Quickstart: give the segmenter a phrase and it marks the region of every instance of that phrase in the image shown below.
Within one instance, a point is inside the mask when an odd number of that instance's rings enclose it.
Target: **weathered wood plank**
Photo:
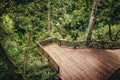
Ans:
[[[58,73],[59,73],[59,65],[55,62],[53,58],[51,58],[51,57],[45,50],[42,45],[38,43],[37,47],[38,47],[37,51],[38,51],[40,55],[45,56],[43,57],[47,58],[48,61],[51,67]]]
[[[52,44],[50,44],[43,47],[44,49],[58,65],[59,65],[60,69],[59,75],[62,80],[107,80],[110,76],[111,74],[115,72],[115,70],[119,68],[120,66],[120,49],[113,50],[97,49],[88,48],[82,49],[79,48],[75,49],[67,47],[62,47],[54,43]]]

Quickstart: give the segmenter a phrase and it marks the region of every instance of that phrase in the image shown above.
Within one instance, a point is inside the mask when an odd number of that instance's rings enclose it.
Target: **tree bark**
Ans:
[[[50,0],[48,0],[48,11],[47,16],[48,14],[48,20],[47,25],[48,31],[51,31],[51,27],[50,18],[50,10],[51,12],[50,7],[51,7],[50,3],[51,5]]]
[[[113,41],[112,37],[111,26],[109,24],[109,37],[111,41]]]
[[[87,47],[88,46],[90,41],[91,41],[92,33],[95,21],[96,14],[97,6],[98,6],[99,0],[94,0],[93,7],[92,5],[92,10],[89,22],[88,31],[86,43]]]
[[[26,75],[26,68],[27,64],[28,52],[30,45],[32,37],[31,33],[28,38],[28,42],[25,50],[23,63],[24,65],[24,79]]]

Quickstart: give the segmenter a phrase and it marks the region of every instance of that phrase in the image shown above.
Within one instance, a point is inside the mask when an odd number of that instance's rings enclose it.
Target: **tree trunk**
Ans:
[[[111,41],[113,41],[112,37],[111,26],[109,24],[109,37]]]
[[[111,29],[112,31],[110,24],[109,26],[109,39],[112,41],[117,41],[117,38],[120,32],[120,30],[118,30],[114,38],[112,37],[112,33]]]
[[[51,7],[50,3],[51,5],[50,0],[48,0],[48,11],[47,16],[48,14],[48,20],[47,25],[48,31],[51,31],[51,27],[50,18],[50,10],[51,12],[50,7]]]
[[[86,43],[87,46],[89,46],[89,42],[91,41],[93,26],[94,27],[95,20],[96,12],[99,1],[100,0],[94,0],[93,7],[92,5],[92,10],[89,22],[88,31]]]
[[[24,62],[23,60],[24,66],[24,79],[26,75],[26,68],[27,64],[28,52],[30,45],[32,37],[31,33],[28,38],[28,42],[25,50],[24,57]]]

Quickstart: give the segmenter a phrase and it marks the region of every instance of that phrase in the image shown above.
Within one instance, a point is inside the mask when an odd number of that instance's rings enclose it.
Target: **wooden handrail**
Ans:
[[[40,42],[40,43],[42,46],[52,43],[56,43],[61,46],[67,46],[75,48],[79,47],[82,48],[90,47],[94,48],[98,48],[111,49],[115,49],[120,48],[120,42],[115,42],[101,41],[96,41],[94,40],[90,42],[89,46],[86,46],[86,41],[82,41],[78,42],[76,41],[72,41],[60,40],[56,38],[49,38],[51,39],[47,39],[45,40]]]
[[[43,54],[45,58],[46,57],[51,67],[58,73],[59,73],[59,65],[53,60],[51,56],[48,55],[48,54],[44,49],[40,43],[39,42],[37,48],[38,46],[38,51],[41,51],[39,52],[42,56]]]

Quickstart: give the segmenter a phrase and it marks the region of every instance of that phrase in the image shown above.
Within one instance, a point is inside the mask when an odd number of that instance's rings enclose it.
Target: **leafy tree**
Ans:
[[[92,31],[94,26],[96,13],[97,7],[100,1],[98,0],[94,0],[93,7],[92,5],[92,10],[89,22],[88,31],[87,39],[86,42],[87,40],[86,45],[89,45],[90,40],[91,42]]]
[[[29,80],[33,80],[33,79],[37,80],[42,79],[44,80],[49,79],[54,76],[55,80],[59,78],[57,77],[56,79],[56,73],[49,67],[48,62],[44,60],[41,56],[39,56],[36,50],[36,45],[39,41],[49,37],[55,37],[72,41],[77,41],[86,40],[86,36],[88,41],[93,39],[100,40],[99,38],[100,38],[107,41],[110,40],[115,41],[120,39],[119,34],[120,30],[119,29],[120,24],[119,23],[120,16],[119,5],[120,1],[118,0],[87,0],[42,0],[44,1],[38,0],[1,0],[0,5],[0,40],[1,46],[0,50],[4,50],[7,56],[9,56],[12,62],[17,66],[18,66],[19,71],[13,70],[9,70],[9,64],[6,63],[5,59],[3,59],[1,55],[0,58],[0,69],[1,67],[10,72],[11,73],[15,73],[13,77],[15,78],[16,73],[21,73],[25,74],[25,79]],[[2,79],[6,74],[7,73],[2,74],[0,73],[1,77],[0,79]]]

